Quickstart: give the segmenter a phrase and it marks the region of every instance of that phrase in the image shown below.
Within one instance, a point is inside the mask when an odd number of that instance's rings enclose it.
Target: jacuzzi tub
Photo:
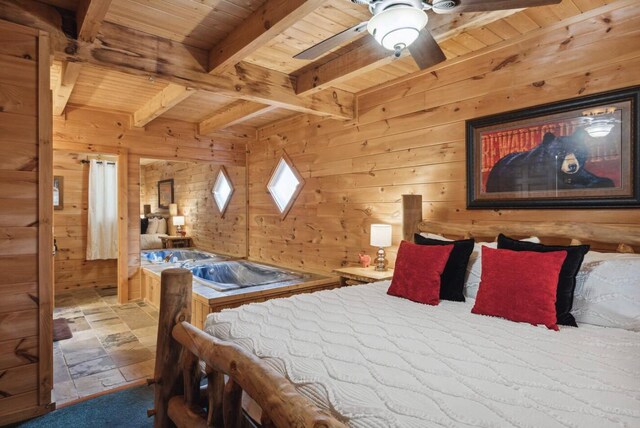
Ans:
[[[178,263],[186,261],[203,261],[205,260],[213,262],[227,260],[227,257],[192,249],[164,249],[162,250],[149,250],[141,252],[141,260],[155,264]]]
[[[197,265],[189,267],[195,279],[201,283],[218,291],[224,291],[270,284],[279,283],[283,285],[299,282],[303,282],[311,275],[286,270],[284,269],[262,264],[243,260],[227,261],[213,263],[198,263]]]

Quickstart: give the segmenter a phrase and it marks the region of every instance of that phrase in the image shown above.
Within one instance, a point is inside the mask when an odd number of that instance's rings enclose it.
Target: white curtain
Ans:
[[[117,192],[118,187],[117,178],[117,164],[113,162],[91,160],[89,173],[88,206],[88,222],[86,260],[107,259],[116,259],[118,255],[118,231]]]

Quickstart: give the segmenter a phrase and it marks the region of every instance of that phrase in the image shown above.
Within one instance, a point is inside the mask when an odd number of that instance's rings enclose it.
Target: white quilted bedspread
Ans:
[[[302,393],[318,405],[327,408],[353,427],[595,427],[640,427],[640,332],[583,325],[579,328],[560,327],[560,332],[469,313],[473,302],[461,303],[443,301],[436,308],[385,295],[390,282],[384,281],[375,284],[355,286],[248,305],[208,316],[205,329],[208,333],[233,342],[262,358],[290,379]]]

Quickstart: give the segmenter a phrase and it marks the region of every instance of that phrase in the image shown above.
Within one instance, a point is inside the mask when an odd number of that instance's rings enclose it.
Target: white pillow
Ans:
[[[164,218],[160,218],[162,219],[157,219],[158,221],[157,234],[166,234],[167,232],[167,220]]]
[[[497,248],[497,242],[479,242],[474,244],[474,249],[470,257],[467,267],[467,274],[465,280],[465,296],[469,298],[476,298],[478,288],[480,284],[482,260],[481,259],[481,250],[482,246],[486,246],[495,249]],[[540,243],[539,238],[532,236],[521,241],[536,243]]]
[[[154,217],[153,217],[149,219],[149,221],[146,234],[156,234],[158,230],[159,224],[159,219]]]
[[[426,238],[452,242],[454,240],[446,238],[440,235],[429,233],[420,233],[420,235]]]
[[[576,286],[572,312],[578,324],[582,323],[608,327],[621,328],[634,331],[640,331],[640,254],[602,253],[591,251],[586,254],[581,268],[576,278]]]

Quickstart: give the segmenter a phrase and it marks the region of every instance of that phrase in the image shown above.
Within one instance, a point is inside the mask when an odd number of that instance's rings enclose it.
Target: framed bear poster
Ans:
[[[625,207],[640,206],[640,152],[639,137],[640,117],[638,107],[640,100],[640,87],[625,89],[466,121],[467,167],[467,208],[560,208]]]

